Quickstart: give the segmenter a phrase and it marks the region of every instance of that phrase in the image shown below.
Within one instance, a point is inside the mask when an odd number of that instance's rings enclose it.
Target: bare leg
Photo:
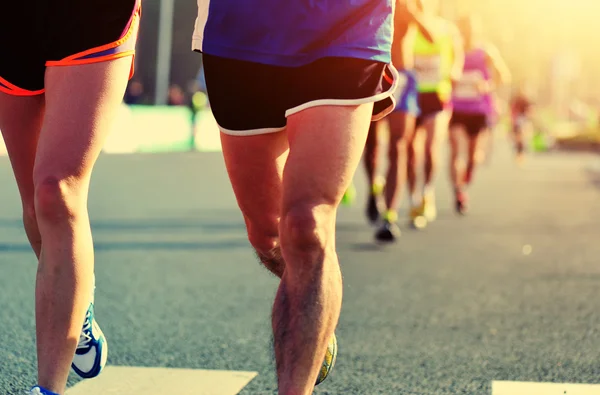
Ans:
[[[285,268],[285,264],[281,254],[279,240],[279,226],[281,210],[283,168],[288,155],[288,143],[286,134],[282,132],[251,136],[234,136],[221,133],[222,148],[230,180],[239,205],[245,219],[249,240],[256,251],[257,255],[266,268],[278,277],[282,276]]]
[[[367,217],[371,223],[376,223],[380,217],[380,198],[382,185],[379,185],[377,178],[377,166],[379,149],[378,134],[378,129],[381,123],[382,122],[371,122],[369,128],[364,154],[364,161],[367,174],[369,188],[368,193],[366,211]]]
[[[290,116],[288,120],[288,134],[290,145],[290,154],[284,170],[282,216],[280,225],[281,247],[286,266],[273,308],[273,326],[279,388],[279,394],[307,395],[312,393],[329,342],[332,336],[340,314],[342,295],[342,278],[335,248],[335,223],[337,207],[359,163],[366,139],[372,108],[372,104],[358,106],[325,106],[311,108]]]
[[[367,175],[368,181],[371,188],[375,185],[376,175],[376,171],[378,155],[378,130],[379,122],[371,122],[369,126],[369,130],[365,146],[364,155],[364,160],[365,168]]]
[[[515,143],[515,148],[517,159],[521,159],[523,157],[525,148],[524,145],[524,138],[523,136],[524,132],[522,123],[519,119],[514,119],[512,127],[513,129],[513,135]]]
[[[407,180],[407,141],[412,140],[415,124],[415,117],[409,114],[397,112],[393,113],[389,116],[390,128],[390,140],[388,154],[389,167],[386,180],[385,195],[385,202],[388,211],[395,212],[397,211],[403,187]]]
[[[415,146],[418,135],[421,128],[420,126],[415,126],[416,129],[411,138],[407,139],[407,182],[409,191],[409,195],[411,199],[412,204],[414,205],[418,199],[416,198],[417,186],[417,171],[416,167],[417,165],[416,148]]]
[[[455,192],[459,191],[463,188],[464,180],[464,171],[462,162],[460,158],[460,138],[463,132],[462,128],[457,126],[453,126],[450,130],[449,134],[450,152],[450,175],[453,187]]]
[[[76,348],[87,308],[92,294],[93,262],[93,247],[87,209],[87,196],[92,169],[110,128],[114,116],[122,100],[130,70],[131,58],[122,58],[117,60],[87,65],[49,68],[46,74],[46,112],[42,129],[39,139],[33,175],[35,213],[42,241],[36,287],[36,318],[39,385],[58,393],[63,393],[72,359]]]
[[[471,182],[475,169],[477,165],[480,161],[478,157],[478,153],[480,152],[481,142],[484,137],[485,139],[485,130],[475,135],[468,135],[468,154],[466,170],[465,176],[465,180],[468,184]]]
[[[35,214],[34,197],[33,171],[39,136],[42,126],[44,111],[44,96],[22,97],[10,96],[0,92],[0,129],[3,133],[4,140],[16,179],[23,207],[23,219],[25,231],[31,246],[38,260],[41,253],[42,242]]]
[[[439,152],[439,145],[438,141],[440,136],[448,129],[449,115],[447,111],[443,111],[425,121],[424,126],[426,133],[424,161],[425,166],[424,193],[433,190],[435,180],[435,176],[437,172]]]

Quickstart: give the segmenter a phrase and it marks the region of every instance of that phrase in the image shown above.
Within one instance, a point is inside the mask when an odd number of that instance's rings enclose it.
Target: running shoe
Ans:
[[[391,243],[396,241],[400,237],[401,233],[400,229],[395,223],[385,219],[382,224],[380,228],[376,231],[375,237],[377,241],[382,242]]]
[[[86,379],[93,378],[99,375],[106,364],[108,353],[108,346],[106,338],[98,325],[94,317],[94,304],[91,303],[86,314],[85,319],[77,348],[72,363],[73,370],[81,377]]]
[[[422,214],[428,222],[434,221],[437,217],[437,210],[435,200],[435,196],[432,192],[423,197],[422,206]]]
[[[338,347],[337,344],[337,340],[335,334],[334,334],[328,346],[325,357],[324,361],[321,368],[315,385],[318,385],[324,381],[329,375],[335,364],[336,360]]]
[[[45,389],[39,386],[35,386],[25,393],[27,395],[60,395],[58,394],[53,392]]]
[[[380,221],[381,217],[381,197],[383,193],[385,183],[385,179],[379,175],[375,179],[371,189],[367,203],[366,214],[369,221],[373,226]]]
[[[373,194],[370,194],[367,203],[366,214],[369,221],[373,225],[380,221],[381,214],[379,206],[379,197]]]
[[[410,223],[413,228],[418,229],[422,229],[426,227],[427,225],[427,219],[425,218],[423,213],[424,209],[423,204],[420,205],[411,207],[410,214]]]

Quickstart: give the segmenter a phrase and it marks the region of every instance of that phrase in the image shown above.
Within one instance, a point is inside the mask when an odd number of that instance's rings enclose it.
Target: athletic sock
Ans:
[[[373,182],[371,186],[371,191],[372,195],[377,196],[378,196],[382,195],[385,183],[385,178],[384,180],[382,176],[377,176]]]
[[[396,211],[394,210],[387,210],[384,214],[384,218],[387,222],[392,223],[393,223],[397,222],[398,218],[398,215]]]

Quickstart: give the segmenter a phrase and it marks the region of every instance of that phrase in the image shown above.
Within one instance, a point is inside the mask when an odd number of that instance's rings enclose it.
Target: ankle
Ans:
[[[384,220],[390,223],[394,223],[397,222],[398,218],[398,215],[396,210],[387,210],[384,214],[383,219],[384,217]]]

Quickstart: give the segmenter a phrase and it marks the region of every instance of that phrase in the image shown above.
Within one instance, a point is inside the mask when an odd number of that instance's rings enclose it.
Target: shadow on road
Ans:
[[[381,245],[373,242],[370,243],[366,242],[363,242],[359,243],[354,243],[349,245],[350,249],[355,251],[362,252],[368,252],[381,251],[384,249],[385,245]]]
[[[143,219],[121,220],[91,220],[91,226],[93,231],[98,232],[108,231],[112,232],[119,231],[136,231],[141,232],[190,230],[194,230],[210,232],[218,232],[245,231],[245,225],[239,221],[223,221],[183,218],[170,218],[168,219]],[[0,227],[7,228],[23,228],[23,223],[21,219],[0,219]]]
[[[345,222],[341,223],[339,221],[336,225],[336,231],[339,232],[354,232],[361,231],[368,227],[369,226],[365,223],[355,223]]]
[[[96,252],[111,251],[121,251],[126,250],[133,251],[137,250],[142,251],[173,250],[228,250],[244,248],[249,248],[249,243],[244,239],[237,240],[212,241],[204,242],[120,242],[99,242],[94,244],[94,248]],[[27,244],[12,244],[0,243],[0,252],[17,252],[32,253],[31,247]]]
[[[161,219],[139,220],[120,221],[92,221],[92,231],[153,231],[157,230],[161,231],[170,230],[195,230],[213,232],[218,232],[245,231],[245,225],[238,221],[208,221],[200,219]]]
[[[600,171],[591,169],[586,169],[586,173],[591,184],[600,189]]]

